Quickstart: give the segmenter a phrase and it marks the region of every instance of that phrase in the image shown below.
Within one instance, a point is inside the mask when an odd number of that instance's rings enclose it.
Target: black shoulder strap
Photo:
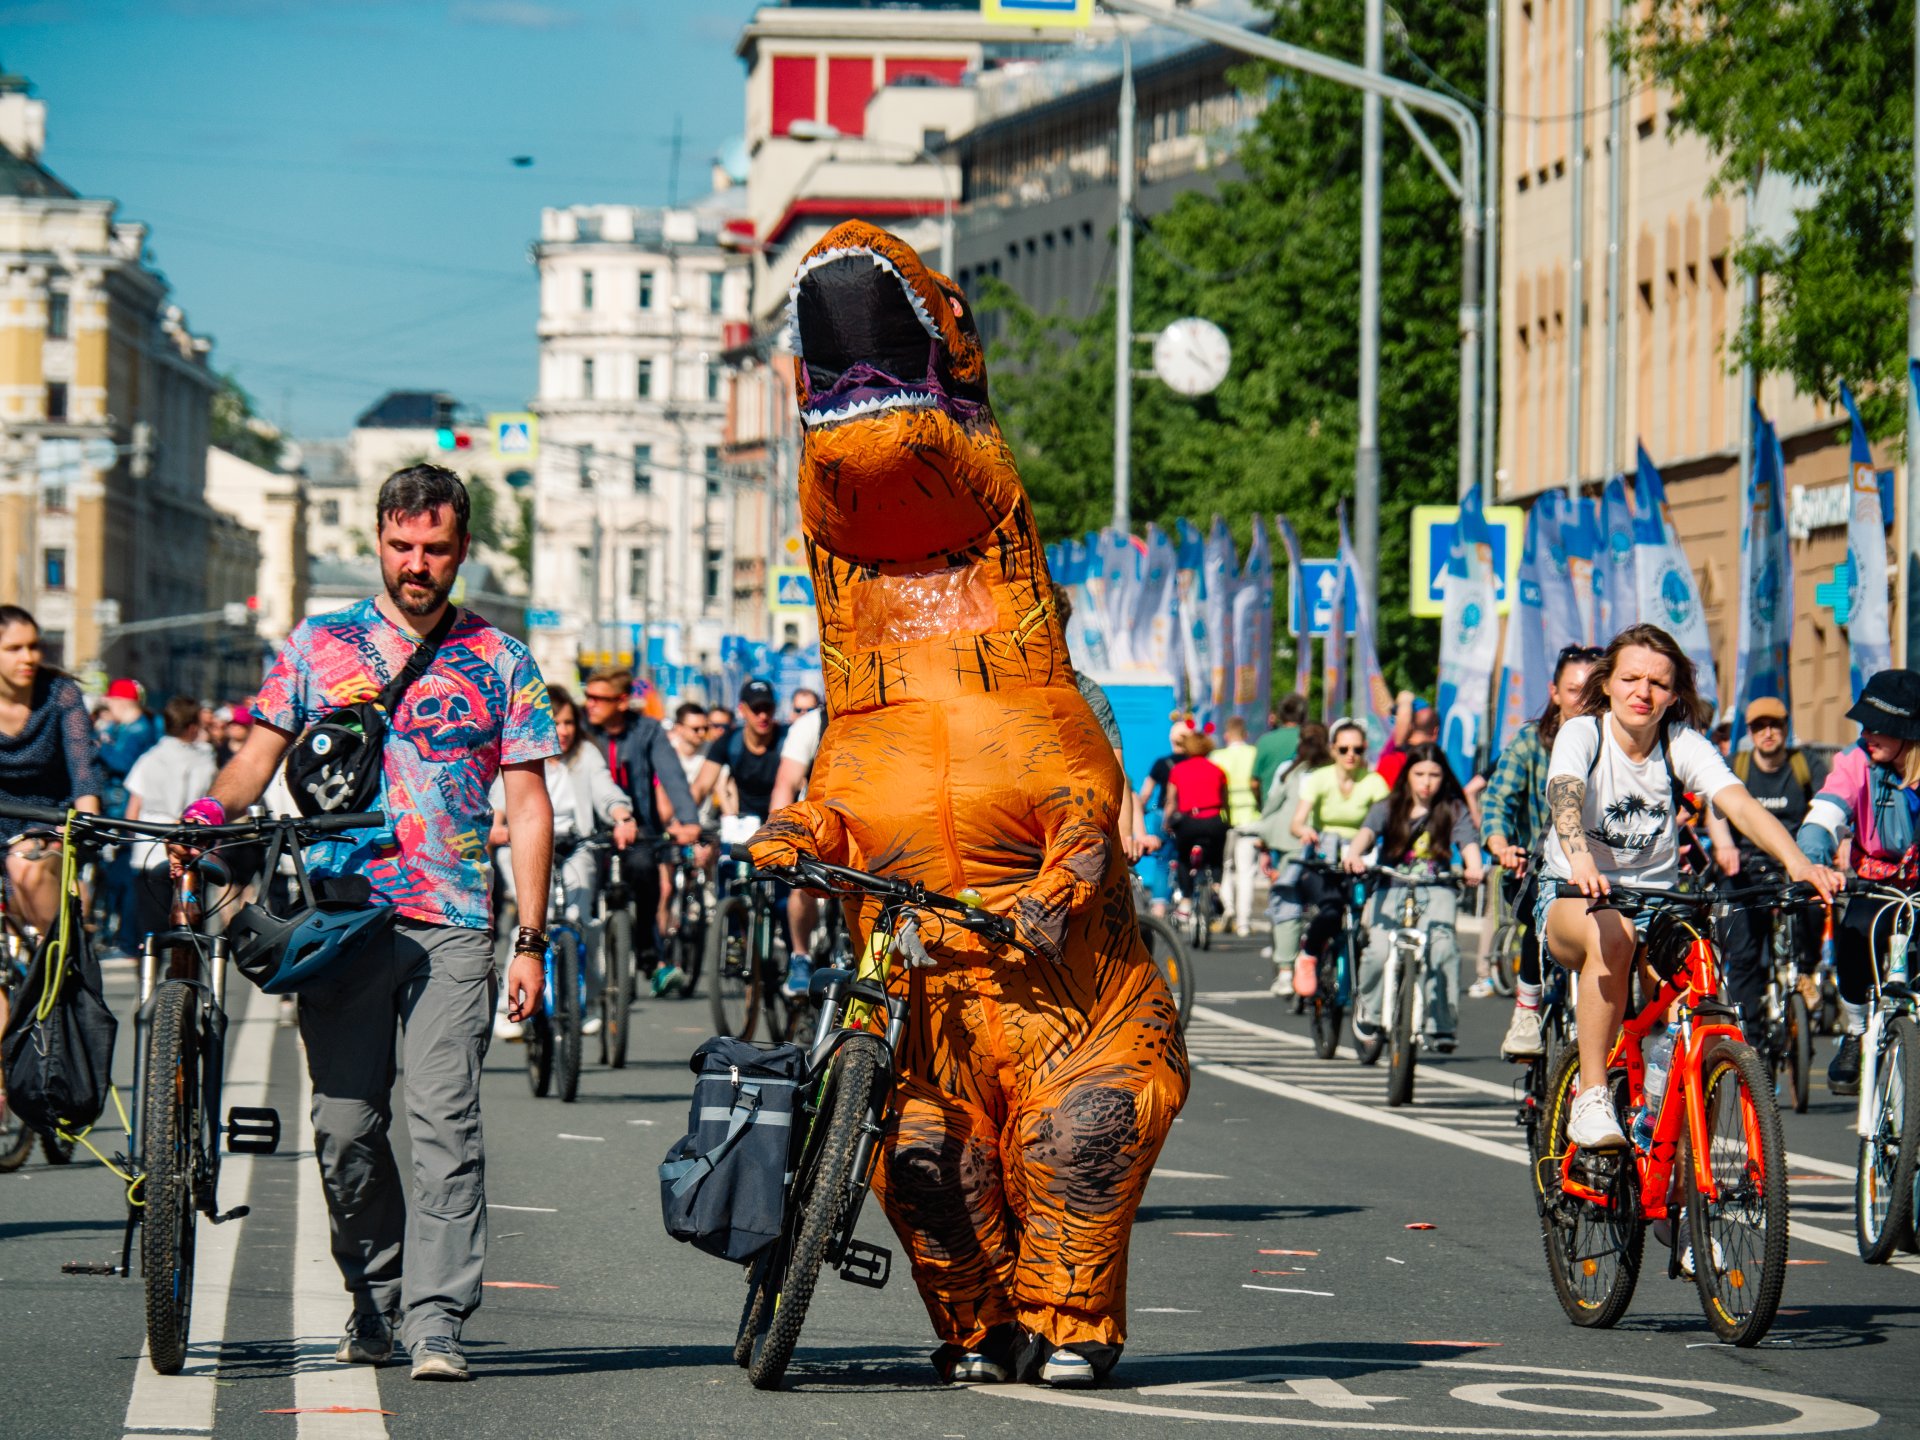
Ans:
[[[457,607],[449,604],[432,630],[419,643],[406,665],[379,694],[378,703],[384,712],[391,714],[411,687],[427,669],[456,622]]]

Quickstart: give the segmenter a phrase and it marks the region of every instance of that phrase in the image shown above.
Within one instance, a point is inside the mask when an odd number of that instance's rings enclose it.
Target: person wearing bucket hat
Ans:
[[[1803,851],[1817,863],[1831,863],[1843,832],[1852,834],[1852,867],[1862,879],[1905,887],[1920,886],[1920,672],[1893,668],[1872,675],[1846,717],[1862,726],[1861,740],[1835,758],[1832,770],[1814,798],[1796,837]],[[1835,927],[1834,944],[1837,983],[1846,1032],[1829,1066],[1829,1088],[1836,1095],[1858,1094],[1861,1041],[1866,1029],[1874,954],[1886,953],[1894,908],[1872,903],[1850,903]]]

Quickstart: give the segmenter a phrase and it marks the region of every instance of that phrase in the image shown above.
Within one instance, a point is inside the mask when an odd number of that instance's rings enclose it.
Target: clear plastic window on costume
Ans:
[[[988,633],[996,628],[998,619],[991,584],[982,565],[977,563],[906,576],[882,576],[859,585],[852,598],[856,647],[864,649],[911,644],[940,636]]]

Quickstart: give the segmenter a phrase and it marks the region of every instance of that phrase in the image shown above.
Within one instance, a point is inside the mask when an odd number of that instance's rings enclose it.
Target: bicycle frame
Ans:
[[[1881,1046],[1887,1024],[1895,1015],[1917,1013],[1914,994],[1909,986],[1893,986],[1882,979],[1882,962],[1876,944],[1869,969],[1871,992],[1867,1030],[1861,1043],[1861,1070],[1856,1118],[1856,1136],[1870,1139],[1878,1130],[1875,1103]],[[1883,901],[1880,913],[1897,905],[1900,909],[1894,920],[1895,934],[1904,933],[1911,941],[1920,912],[1920,893],[1877,886],[1864,891],[1861,897]],[[1872,931],[1877,935],[1878,914]]]
[[[1424,912],[1410,888],[1402,899],[1400,924],[1392,931],[1383,977],[1381,1015],[1375,1023],[1391,1027],[1401,985],[1411,983],[1413,987],[1412,1033],[1417,1047],[1424,1027],[1427,1009],[1427,960],[1430,938],[1421,919]]]

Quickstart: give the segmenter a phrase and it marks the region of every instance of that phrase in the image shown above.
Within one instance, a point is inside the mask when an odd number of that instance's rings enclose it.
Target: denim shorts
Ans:
[[[1546,938],[1547,911],[1557,897],[1554,892],[1562,881],[1557,877],[1543,873],[1537,892],[1532,920],[1543,960],[1552,958]],[[1644,939],[1651,916],[1644,912],[1631,918],[1638,938]]]

